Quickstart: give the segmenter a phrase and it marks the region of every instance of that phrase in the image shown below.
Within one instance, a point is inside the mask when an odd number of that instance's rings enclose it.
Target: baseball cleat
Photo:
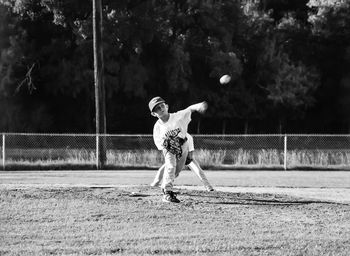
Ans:
[[[172,192],[174,191],[167,191],[163,196],[163,197],[162,201],[164,202],[179,203],[180,203],[180,200],[176,198],[176,195]]]

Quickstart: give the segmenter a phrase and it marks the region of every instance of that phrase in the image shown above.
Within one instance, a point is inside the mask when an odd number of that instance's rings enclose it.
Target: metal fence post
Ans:
[[[284,169],[286,172],[287,168],[287,135],[285,135],[284,138]]]
[[[98,171],[99,167],[99,134],[96,134],[96,168]]]
[[[5,149],[5,135],[3,132],[2,137],[2,162],[3,170],[5,170],[5,156],[6,158]]]

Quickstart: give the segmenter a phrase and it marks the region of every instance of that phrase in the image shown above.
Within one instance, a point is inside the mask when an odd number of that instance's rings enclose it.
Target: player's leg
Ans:
[[[176,160],[176,156],[168,152],[164,153],[165,164],[165,168],[161,187],[164,195],[163,196],[163,201],[166,202],[173,202],[177,203],[180,202],[176,197],[174,193],[173,192],[173,186],[175,178]]]
[[[189,150],[188,144],[186,141],[182,146],[182,156],[177,161],[175,173],[175,177],[178,177],[183,168],[184,168],[185,164],[188,154],[188,148]]]
[[[193,159],[194,143],[193,138],[189,133],[187,137],[188,138],[189,150],[187,158],[185,164],[186,165],[196,174],[204,185],[207,191],[212,191],[214,190],[212,186],[210,184],[205,174],[201,168],[197,161],[193,161]]]
[[[188,165],[192,162],[193,158],[193,150],[191,151],[189,151],[185,162],[185,165]]]
[[[193,160],[188,164],[187,165],[199,178],[204,185],[207,191],[214,191],[213,187],[212,187],[207,178],[204,172],[197,161],[195,159],[191,159]]]
[[[155,187],[161,186],[160,185],[162,181],[165,168],[165,164],[163,164],[158,170],[155,177],[153,181],[150,185],[150,186]]]

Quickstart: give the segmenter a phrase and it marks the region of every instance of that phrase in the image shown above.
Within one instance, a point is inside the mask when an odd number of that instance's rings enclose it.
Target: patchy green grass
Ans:
[[[179,199],[183,201],[179,204],[162,203],[159,189],[153,189],[146,187],[130,187],[126,188],[50,188],[0,189],[0,255],[282,255],[347,255],[350,250],[350,205],[313,201],[281,195],[242,193],[206,192],[182,190]],[[130,192],[137,192],[136,196]]]

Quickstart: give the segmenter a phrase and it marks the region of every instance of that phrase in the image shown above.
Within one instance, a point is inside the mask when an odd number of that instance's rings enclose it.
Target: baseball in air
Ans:
[[[231,78],[229,75],[223,75],[220,79],[220,83],[222,84],[226,84],[230,82]]]

